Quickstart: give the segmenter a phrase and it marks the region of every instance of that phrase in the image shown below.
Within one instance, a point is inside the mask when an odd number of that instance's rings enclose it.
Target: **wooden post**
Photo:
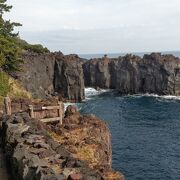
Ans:
[[[64,124],[63,123],[62,121],[63,117],[61,116],[63,116],[62,107],[62,102],[58,102],[59,107],[58,111],[58,115],[60,118],[60,125]]]
[[[11,113],[11,101],[9,97],[5,97],[4,99],[5,111],[5,112],[7,115],[11,115],[12,111]]]
[[[33,105],[29,105],[30,115],[31,118],[34,118],[34,114]]]

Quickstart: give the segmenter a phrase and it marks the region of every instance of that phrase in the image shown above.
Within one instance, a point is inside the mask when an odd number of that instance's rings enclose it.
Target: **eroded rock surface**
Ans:
[[[57,57],[55,62],[54,77],[54,91],[60,93],[58,94],[63,94],[63,97],[67,97],[69,100],[78,101],[78,102],[84,99],[84,82],[83,73],[82,64],[78,56],[76,55],[68,55],[63,57],[63,61],[62,58]]]
[[[43,54],[29,53],[24,54],[23,57],[24,63],[22,67],[22,71],[12,75],[20,81],[27,91],[31,92],[34,98],[48,98],[54,96],[58,96],[63,100],[64,98],[75,102],[84,100],[84,87],[106,88],[117,89],[120,94],[150,93],[155,93],[161,95],[180,95],[180,59],[177,58],[171,55],[162,55],[158,53],[153,53],[150,55],[146,55],[142,58],[134,55],[127,55],[123,57],[115,58],[111,58],[106,57],[98,59],[93,59],[85,62],[76,55],[64,55],[60,52],[55,53],[47,53]]]
[[[93,170],[98,170],[104,179],[125,179],[121,173],[115,172],[112,169],[112,157],[111,138],[111,134],[106,123],[93,115],[81,115],[74,106],[69,106],[66,111],[62,126],[57,125],[56,127],[52,126],[50,127],[51,131],[51,135],[53,139],[63,146],[67,150],[76,158],[86,162]]]
[[[106,124],[93,116],[81,116],[74,107],[69,107],[64,120],[63,119],[64,124],[60,126],[58,125],[52,125],[46,126],[35,119],[31,119],[27,113],[16,113],[10,116],[2,116],[3,123],[2,126],[2,142],[9,169],[12,174],[12,178],[15,180],[69,180],[75,179],[82,180],[99,180],[101,179],[124,180],[123,175],[117,172],[112,171],[111,166],[111,143],[110,134]]]
[[[171,55],[162,55],[159,53],[153,53],[150,55],[146,55],[142,58],[132,55],[127,55],[123,57],[109,59],[109,58],[105,57],[101,59],[93,59],[88,61],[83,64],[84,75],[85,81],[85,85],[91,87],[109,88],[118,90],[120,94],[150,93],[155,93],[161,95],[167,95],[165,94],[174,95],[180,95],[180,59],[175,57]]]
[[[21,68],[21,71],[11,75],[18,79],[26,90],[32,93],[34,98],[43,98],[43,99],[54,96],[59,96],[66,99],[74,101],[80,101],[84,99],[84,83],[83,74],[82,63],[80,59],[77,55],[70,55],[64,56],[61,52],[40,54],[30,52],[23,54],[22,59],[25,61]]]

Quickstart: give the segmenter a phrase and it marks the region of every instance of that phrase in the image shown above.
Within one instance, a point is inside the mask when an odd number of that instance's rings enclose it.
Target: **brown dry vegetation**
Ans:
[[[76,112],[71,112],[69,116],[68,116],[63,120],[64,124],[62,126],[56,125],[58,126],[51,126],[48,133],[54,140],[60,144],[73,155],[74,158],[87,162],[90,168],[97,170],[103,175],[104,179],[108,180],[123,179],[123,175],[118,172],[114,172],[111,168],[111,146],[110,133],[106,123],[99,119],[93,116],[83,116]]]
[[[5,96],[9,96],[12,99],[17,99],[21,98],[30,99],[32,98],[31,94],[25,90],[21,84],[16,80],[5,73],[3,71],[3,75],[1,71],[1,77],[0,81],[1,85],[0,92],[0,106],[4,105],[3,104],[3,100]]]

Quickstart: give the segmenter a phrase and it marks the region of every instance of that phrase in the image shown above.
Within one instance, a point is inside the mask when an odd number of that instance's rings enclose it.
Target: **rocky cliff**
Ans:
[[[31,92],[34,98],[45,98],[54,96],[58,96],[62,99],[67,99],[75,102],[84,100],[84,85],[90,87],[109,88],[118,90],[120,94],[150,93],[162,95],[168,94],[173,95],[180,95],[180,59],[177,58],[171,55],[162,55],[158,53],[153,53],[150,55],[146,55],[142,58],[134,55],[127,55],[123,57],[115,58],[111,58],[106,57],[98,59],[94,59],[87,61],[83,61],[76,55],[64,55],[60,52],[54,53],[46,53],[42,54],[32,53],[24,53],[22,58],[24,61],[20,72],[13,74],[13,76],[20,81],[27,91]]]
[[[146,55],[142,58],[132,55],[127,55],[123,57],[116,58],[109,58],[105,57],[100,59],[93,59],[86,62],[83,65],[85,84],[85,86],[92,87],[109,88],[118,90],[120,94],[150,93],[153,93],[161,95],[167,95],[165,94],[174,95],[180,95],[180,59],[177,58],[171,55],[162,55],[159,53],[153,53],[149,55]]]
[[[12,76],[19,80],[26,90],[32,93],[33,98],[45,98],[55,96],[59,96],[66,99],[73,101],[80,101],[84,99],[84,81],[83,76],[82,63],[77,55],[70,55],[64,56],[61,52],[53,53],[43,53],[41,54],[28,52],[28,53],[23,54],[22,58],[24,62],[21,68],[20,72],[12,74]]]
[[[27,113],[16,113],[10,116],[3,116],[2,135],[2,142],[9,169],[12,175],[12,179],[17,180],[53,180],[104,180],[124,180],[124,176],[118,172],[114,172],[111,168],[112,163],[111,148],[111,136],[106,123],[93,116],[83,116],[77,111],[75,107],[70,106],[66,112],[66,116],[63,120],[63,125],[52,125],[46,126],[35,119],[31,119]]]

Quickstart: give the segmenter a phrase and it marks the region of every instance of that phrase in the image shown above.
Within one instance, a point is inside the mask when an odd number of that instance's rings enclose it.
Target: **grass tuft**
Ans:
[[[30,98],[32,97],[30,93],[26,91],[18,81],[14,79],[4,72],[2,71],[0,71],[0,105],[4,104],[3,103],[3,101],[4,97],[8,96],[13,99],[24,98],[32,99]]]

